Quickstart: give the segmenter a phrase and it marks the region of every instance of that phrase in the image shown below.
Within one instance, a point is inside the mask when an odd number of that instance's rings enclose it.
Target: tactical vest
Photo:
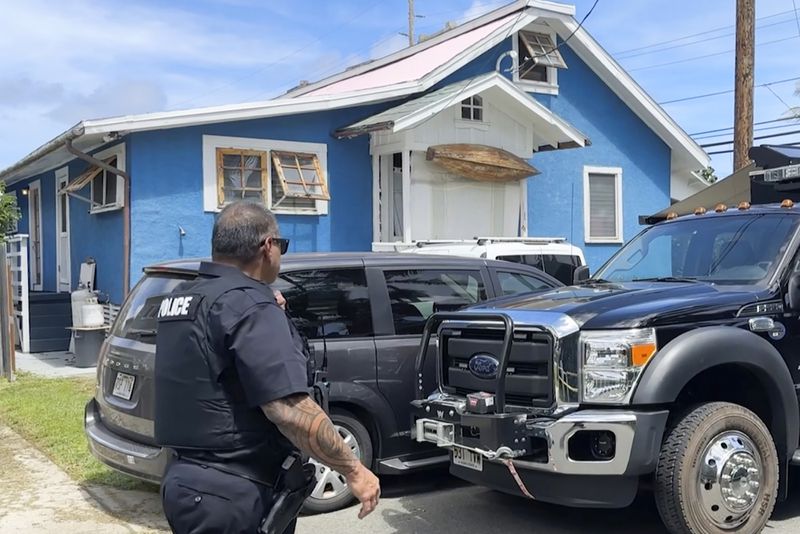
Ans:
[[[273,472],[293,447],[259,409],[248,405],[232,359],[219,354],[211,346],[207,335],[209,310],[224,293],[239,289],[250,289],[262,295],[265,303],[274,301],[269,286],[243,276],[201,278],[181,284],[169,295],[163,298],[159,307],[155,365],[155,439],[158,444],[174,449],[187,459],[196,459],[267,484],[273,480]]]

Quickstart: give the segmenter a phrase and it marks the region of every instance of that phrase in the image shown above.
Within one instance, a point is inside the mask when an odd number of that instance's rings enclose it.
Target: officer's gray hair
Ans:
[[[250,201],[236,201],[226,206],[220,213],[215,222],[212,235],[212,259],[217,260],[226,260],[246,264],[254,260],[258,255],[260,247],[265,237],[277,237],[278,225],[275,216],[264,205]]]

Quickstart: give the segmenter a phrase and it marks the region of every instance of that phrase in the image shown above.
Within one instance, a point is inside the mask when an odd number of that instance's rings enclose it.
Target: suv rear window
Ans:
[[[156,316],[163,296],[169,293],[180,283],[187,279],[169,275],[146,275],[133,290],[127,299],[114,324],[112,335],[115,336],[154,344],[157,325]]]
[[[569,255],[551,254],[538,255],[530,254],[528,255],[517,255],[497,256],[497,259],[507,261],[529,265],[539,269],[568,285],[573,284],[573,274],[576,268],[581,264],[578,256]]]

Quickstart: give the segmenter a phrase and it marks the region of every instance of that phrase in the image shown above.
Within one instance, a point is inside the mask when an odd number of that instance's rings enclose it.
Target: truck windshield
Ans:
[[[651,227],[629,242],[596,273],[594,278],[617,282],[644,280],[676,281],[690,279],[721,284],[750,285],[767,282],[783,256],[798,225],[799,217],[776,213],[729,216],[708,216],[684,219]]]

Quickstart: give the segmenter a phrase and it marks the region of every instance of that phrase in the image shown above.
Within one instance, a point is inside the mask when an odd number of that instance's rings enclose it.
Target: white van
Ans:
[[[575,269],[586,265],[584,254],[580,248],[567,242],[566,238],[554,237],[477,237],[467,240],[424,240],[408,242],[384,243],[373,243],[373,251],[391,251],[431,255],[446,255],[476,257],[503,260],[531,265],[556,278],[566,285],[573,284]]]

